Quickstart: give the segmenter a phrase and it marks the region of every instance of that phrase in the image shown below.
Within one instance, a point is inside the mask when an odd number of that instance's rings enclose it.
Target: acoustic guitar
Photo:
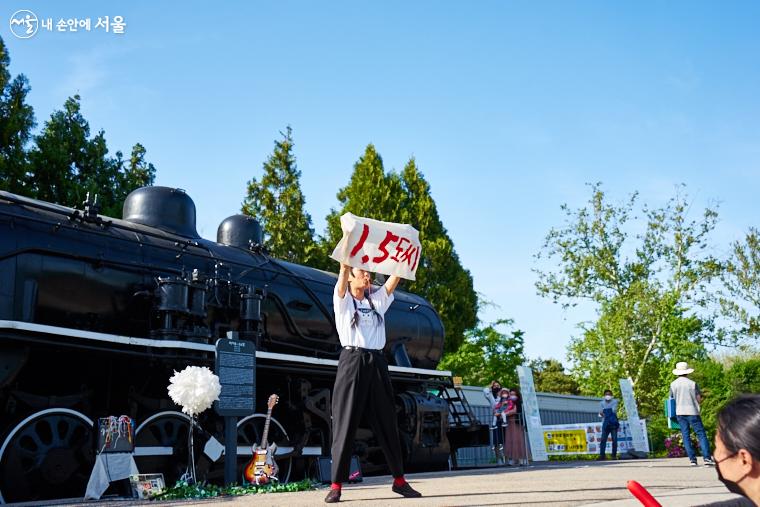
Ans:
[[[243,473],[243,480],[244,484],[249,484],[264,485],[269,483],[273,480],[277,480],[278,468],[274,458],[277,446],[274,442],[268,446],[268,434],[271,416],[273,407],[278,403],[279,398],[275,393],[269,397],[267,405],[268,409],[262,437],[262,443],[258,446],[254,445],[252,448],[253,454],[251,461],[245,467]]]

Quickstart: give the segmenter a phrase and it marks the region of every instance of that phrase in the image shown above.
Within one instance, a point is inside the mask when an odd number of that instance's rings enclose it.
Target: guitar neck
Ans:
[[[272,409],[273,408],[269,408],[268,410],[264,428],[261,447],[266,449],[268,442],[267,443],[268,438],[268,434]]]

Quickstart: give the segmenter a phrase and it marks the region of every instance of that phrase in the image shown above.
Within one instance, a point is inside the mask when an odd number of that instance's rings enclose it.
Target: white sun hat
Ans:
[[[679,362],[676,364],[676,368],[672,371],[674,375],[686,375],[691,373],[695,370],[693,368],[689,368],[687,362]]]

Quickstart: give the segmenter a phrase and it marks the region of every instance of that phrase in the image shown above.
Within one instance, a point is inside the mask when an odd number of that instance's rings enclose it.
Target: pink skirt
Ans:
[[[505,432],[504,451],[505,459],[518,460],[527,459],[525,443],[524,429],[519,421],[519,417],[515,415],[508,417],[508,424]]]

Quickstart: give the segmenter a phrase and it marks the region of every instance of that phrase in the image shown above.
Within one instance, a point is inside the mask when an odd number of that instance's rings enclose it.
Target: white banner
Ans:
[[[630,423],[633,447],[637,450],[641,450],[648,449],[648,443],[644,432],[641,426],[636,403],[631,378],[619,379],[621,394],[627,414],[628,420]]]
[[[356,216],[350,213],[346,213],[340,217],[343,236],[330,257],[337,261],[358,268],[387,275],[394,275],[414,281],[421,254],[421,247],[418,231],[410,225],[385,222]]]
[[[531,453],[533,461],[548,461],[543,432],[533,378],[532,371],[529,367],[523,366],[518,366],[517,370],[520,386],[520,390],[522,395],[523,411],[526,423]]]
[[[598,454],[602,443],[602,423],[601,421],[594,423],[583,423],[552,425],[543,425],[543,437],[549,455],[588,454]],[[650,452],[646,440],[643,447],[633,446],[632,428],[627,420],[620,420],[620,426],[617,433],[618,439],[618,455],[632,449],[641,451]],[[612,449],[611,435],[606,441],[606,453],[611,455]],[[639,420],[640,431],[646,435],[646,424],[645,420]]]

